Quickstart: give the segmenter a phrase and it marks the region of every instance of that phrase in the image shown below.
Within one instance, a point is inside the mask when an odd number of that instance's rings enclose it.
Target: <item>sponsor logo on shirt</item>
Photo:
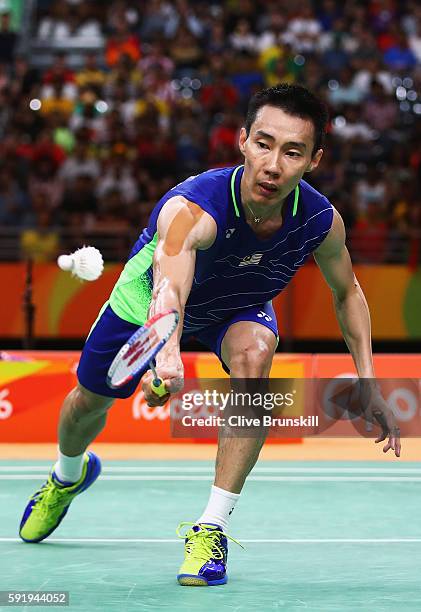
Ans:
[[[259,264],[263,255],[263,253],[254,253],[254,254],[246,256],[240,261],[239,266],[240,267],[251,265],[255,265]]]
[[[233,234],[236,230],[236,228],[230,228],[225,230],[226,232],[226,238],[229,239]]]

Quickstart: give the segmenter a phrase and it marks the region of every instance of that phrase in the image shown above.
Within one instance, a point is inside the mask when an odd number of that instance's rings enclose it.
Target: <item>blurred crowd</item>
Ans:
[[[342,213],[349,233],[349,244],[354,260],[376,263],[405,261],[414,266],[420,262],[421,202],[421,4],[415,0],[320,1],[252,0],[115,0],[38,0],[31,36],[44,45],[70,47],[67,53],[55,53],[46,69],[41,70],[32,64],[30,55],[19,53],[19,31],[12,31],[7,10],[0,17],[0,231],[19,227],[22,253],[41,261],[53,258],[59,250],[80,246],[81,235],[101,243],[113,237],[113,259],[124,258],[133,236],[146,224],[149,213],[161,195],[180,180],[211,167],[233,165],[241,161],[236,143],[250,96],[260,88],[282,82],[301,83],[325,99],[331,116],[323,160],[318,170],[305,178],[325,194]],[[82,66],[75,68],[71,50],[73,41],[86,48]]]

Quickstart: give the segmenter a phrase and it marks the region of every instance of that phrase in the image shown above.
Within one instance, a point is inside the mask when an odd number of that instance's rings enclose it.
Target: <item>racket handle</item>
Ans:
[[[168,392],[165,387],[165,385],[163,379],[162,379],[158,377],[158,378],[153,379],[151,387],[152,391],[159,397],[161,397],[167,394]]]

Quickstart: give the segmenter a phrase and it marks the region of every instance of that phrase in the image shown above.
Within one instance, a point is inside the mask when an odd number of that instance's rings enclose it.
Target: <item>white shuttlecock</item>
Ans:
[[[63,270],[72,272],[73,274],[81,279],[91,281],[96,280],[102,274],[104,267],[103,257],[100,251],[94,247],[89,246],[85,246],[68,255],[60,255],[57,260],[58,266]]]

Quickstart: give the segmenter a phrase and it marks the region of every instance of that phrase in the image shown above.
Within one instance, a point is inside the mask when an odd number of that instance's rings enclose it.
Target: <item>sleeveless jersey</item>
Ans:
[[[188,179],[177,185],[164,195],[152,211],[148,224],[133,247],[127,263],[110,296],[110,304],[115,313],[126,321],[141,325],[146,321],[153,281],[152,259],[157,242],[157,218],[164,204],[172,197],[181,195],[198,205],[213,217],[217,226],[217,235],[213,245],[208,250],[197,250],[193,283],[185,308],[183,332],[192,333],[221,322],[243,309],[263,304],[276,296],[284,289],[307,258],[322,242],[331,228],[333,217],[333,208],[329,201],[302,179],[294,192],[290,193],[284,205],[283,223],[280,229],[268,239],[260,239],[247,223],[241,203],[240,184],[244,168],[238,165],[234,168],[213,169]]]

